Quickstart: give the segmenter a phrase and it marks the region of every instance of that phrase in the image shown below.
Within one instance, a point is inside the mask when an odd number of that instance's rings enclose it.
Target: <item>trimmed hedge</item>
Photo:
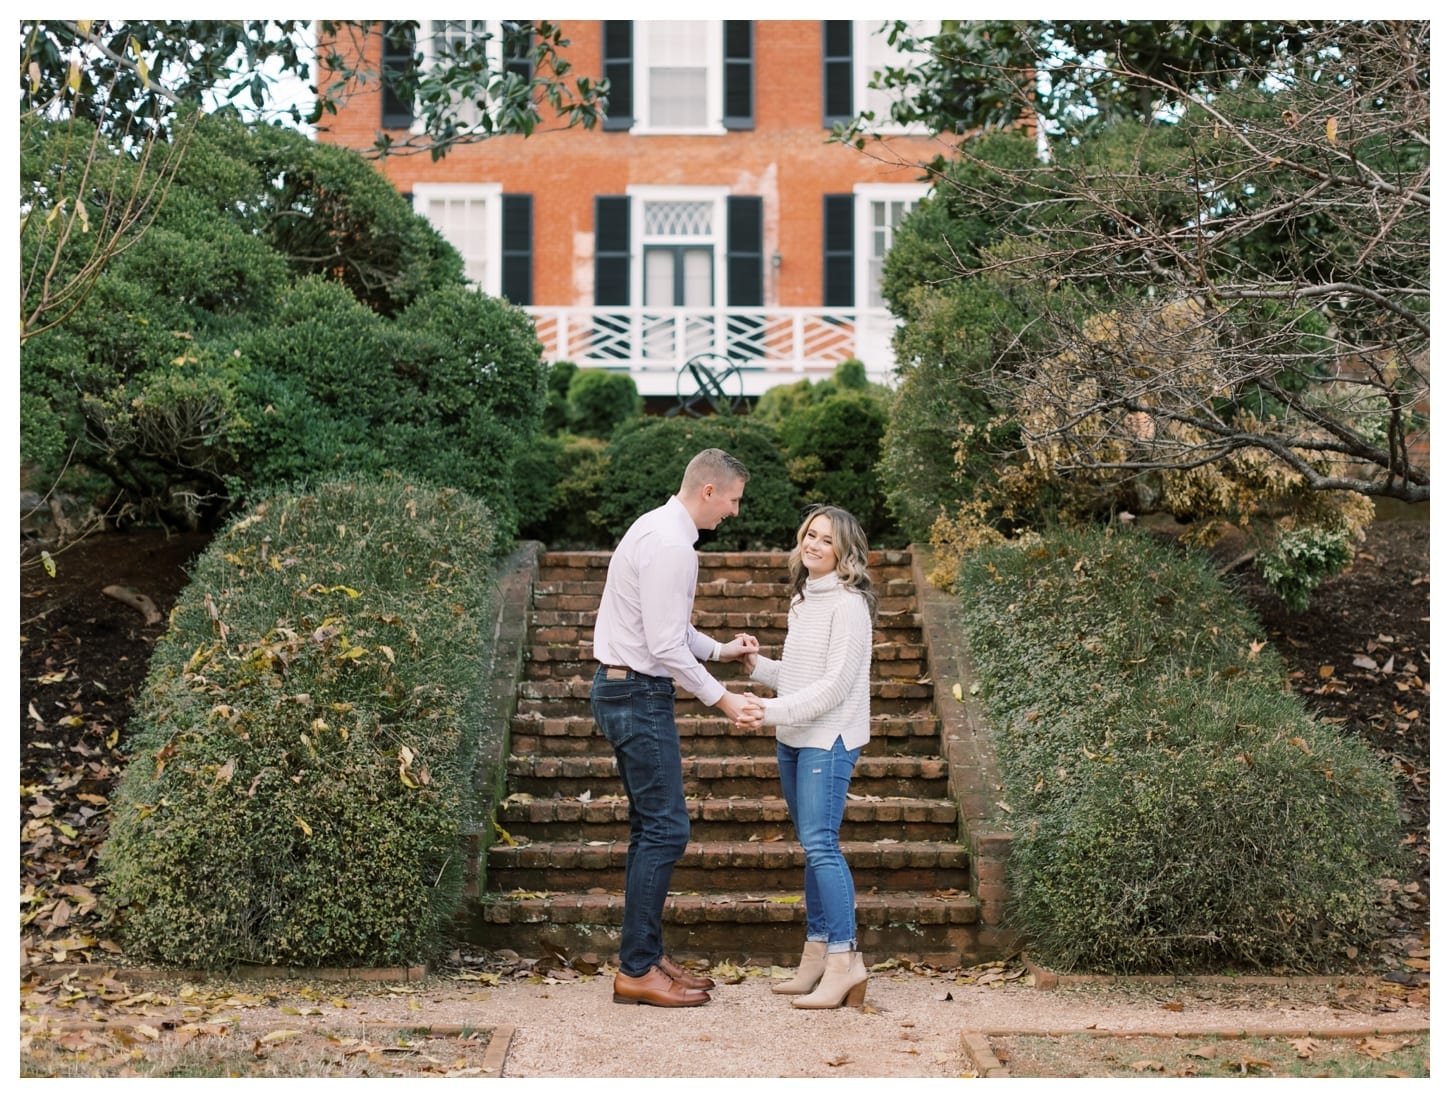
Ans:
[[[616,373],[598,369],[575,372],[569,383],[566,396],[565,411],[567,426],[574,434],[601,439],[608,439],[620,425],[643,414],[644,401],[633,378],[628,373]]]
[[[1329,970],[1373,940],[1378,930],[1377,878],[1392,874],[1397,858],[1398,803],[1392,779],[1365,744],[1315,720],[1285,687],[1286,671],[1250,612],[1219,583],[1207,563],[1130,532],[1062,532],[1034,544],[1018,543],[969,553],[960,575],[965,629],[1000,754],[1008,811],[1004,824],[1014,832],[1010,874],[1014,922],[1042,961],[1065,970],[1148,972],[1229,968]]]
[[[639,515],[664,504],[679,488],[684,469],[694,455],[705,448],[720,447],[742,462],[750,473],[738,515],[723,521],[716,531],[702,531],[696,548],[705,551],[776,549],[791,547],[801,516],[799,496],[788,475],[776,433],[766,425],[739,417],[715,416],[703,418],[647,418],[623,425],[607,448],[608,467],[603,471],[598,514],[589,516],[607,531],[612,547]]]
[[[228,526],[198,559],[156,651],[129,730],[129,766],[114,798],[111,834],[101,856],[107,914],[127,952],[166,964],[220,969],[240,963],[331,966],[413,963],[429,957],[460,901],[462,867],[459,833],[469,807],[475,740],[485,699],[481,666],[487,641],[494,521],[485,505],[455,490],[433,490],[386,477],[360,483],[338,480],[268,500]]]

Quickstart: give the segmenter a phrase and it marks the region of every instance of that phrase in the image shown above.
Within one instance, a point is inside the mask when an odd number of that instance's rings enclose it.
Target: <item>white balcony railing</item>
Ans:
[[[777,308],[676,308],[532,306],[524,310],[533,317],[546,361],[568,360],[582,367],[628,371],[644,396],[676,395],[678,370],[690,359],[704,352],[726,356],[741,367],[744,395],[755,396],[774,386],[807,378],[815,380],[830,376],[838,362],[854,356],[865,364],[869,380],[890,384],[895,370],[890,341],[896,322],[885,309]]]

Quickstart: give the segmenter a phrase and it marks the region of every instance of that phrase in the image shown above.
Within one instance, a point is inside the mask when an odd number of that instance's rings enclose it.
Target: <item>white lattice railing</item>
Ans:
[[[643,396],[675,395],[679,370],[693,356],[708,353],[726,356],[740,366],[745,395],[757,395],[778,384],[828,377],[841,360],[855,356],[865,364],[869,379],[890,384],[894,368],[890,340],[896,322],[885,309],[776,308],[674,308],[529,306],[547,361],[568,360],[582,367],[628,370]]]

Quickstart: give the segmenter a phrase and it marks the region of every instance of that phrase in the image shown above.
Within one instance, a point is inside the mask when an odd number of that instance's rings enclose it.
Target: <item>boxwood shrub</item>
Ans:
[[[436,490],[386,476],[358,483],[336,480],[266,500],[225,528],[198,559],[155,653],[128,732],[128,767],[114,798],[111,834],[101,856],[106,910],[127,953],[172,965],[222,969],[241,963],[319,966],[399,964],[427,958],[459,904],[461,886],[460,827],[466,813],[481,705],[494,521],[486,506],[457,490]]]
[[[742,462],[750,474],[738,515],[724,520],[716,531],[702,531],[697,547],[704,552],[786,548],[792,545],[801,517],[799,496],[789,477],[776,432],[768,426],[742,417],[713,416],[702,418],[647,418],[624,424],[609,443],[599,493],[598,523],[608,532],[611,547],[639,515],[661,505],[678,490],[685,467],[696,452],[711,447],[722,448]]]
[[[1207,562],[1127,531],[1079,531],[969,553],[960,576],[965,629],[999,752],[1005,787],[1005,825],[1015,833],[1010,866],[1013,918],[1039,960],[1064,970],[1152,972],[1242,968],[1311,971],[1341,966],[1377,934],[1376,879],[1393,873],[1397,851],[1397,800],[1392,778],[1363,742],[1315,719],[1287,688],[1286,669],[1250,612],[1218,582]]]

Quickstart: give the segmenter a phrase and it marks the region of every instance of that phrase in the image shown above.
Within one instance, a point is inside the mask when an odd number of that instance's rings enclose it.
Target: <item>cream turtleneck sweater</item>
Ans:
[[[865,597],[853,589],[842,586],[836,573],[807,580],[802,596],[790,606],[788,628],[780,661],[758,656],[751,679],[774,689],[778,697],[763,700],[765,726],[775,726],[777,739],[788,746],[829,749],[838,735],[848,750],[866,745],[870,734],[870,670],[872,625]]]

